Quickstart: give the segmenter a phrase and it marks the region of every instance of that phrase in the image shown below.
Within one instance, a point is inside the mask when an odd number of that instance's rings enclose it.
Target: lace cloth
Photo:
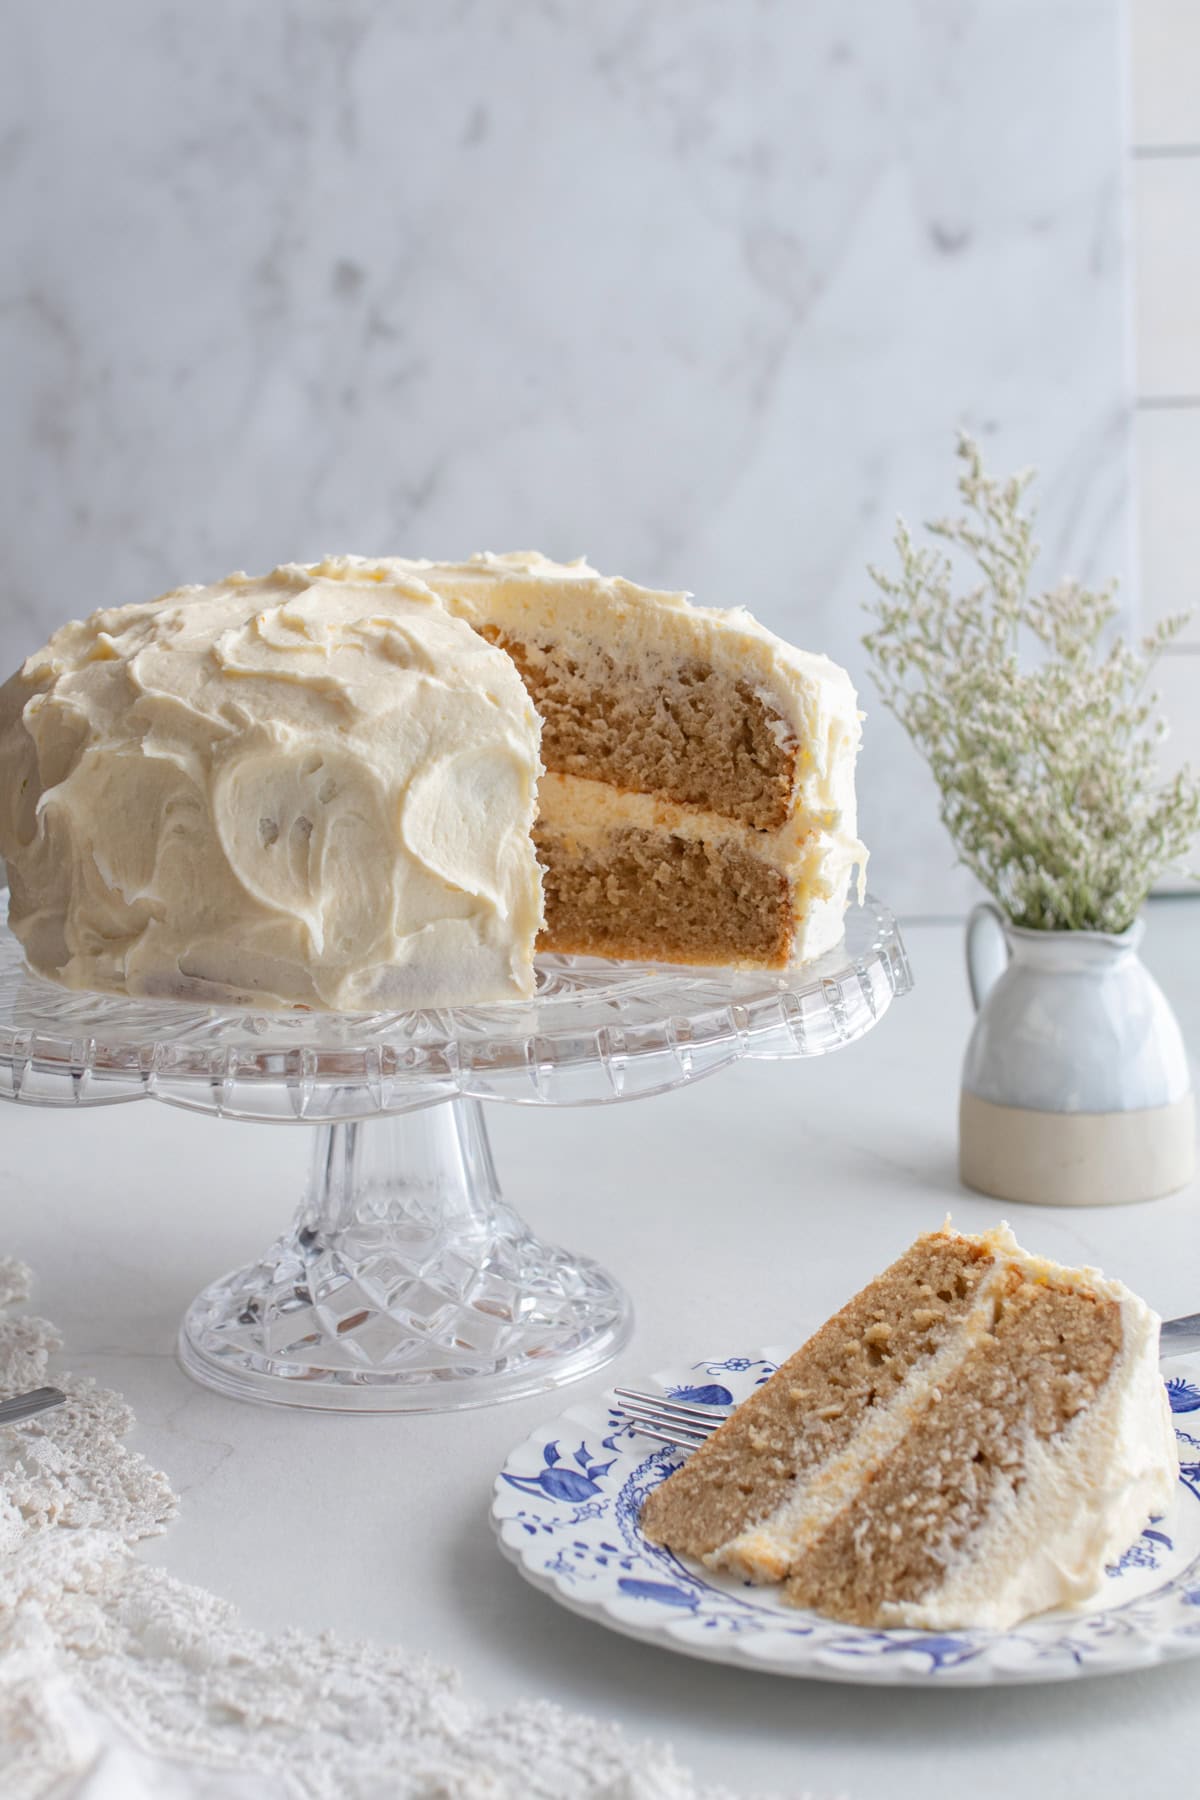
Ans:
[[[119,1396],[86,1379],[54,1374],[69,1403],[24,1424],[0,1428],[0,1790],[15,1800],[231,1800],[558,1800],[722,1800],[722,1790],[700,1788],[666,1748],[633,1745],[616,1728],[536,1702],[492,1713],[463,1696],[455,1673],[395,1647],[292,1632],[272,1638],[244,1627],[232,1604],[138,1561],[136,1544],[164,1530],[179,1506],[166,1477],[123,1443],[134,1418]],[[41,1386],[61,1340],[52,1324],[22,1310],[31,1288],[27,1268],[0,1258],[0,1394]]]

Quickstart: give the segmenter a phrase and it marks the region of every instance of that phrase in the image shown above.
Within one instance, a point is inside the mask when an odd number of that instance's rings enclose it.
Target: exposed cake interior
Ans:
[[[1090,1271],[1070,1271],[1024,1254],[1005,1230],[974,1239],[945,1231],[925,1236],[828,1323],[647,1501],[642,1524],[650,1539],[757,1581],[783,1581],[790,1602],[862,1625],[1002,1623],[1092,1591],[1105,1565],[1170,1498],[1174,1482],[1174,1440],[1157,1365],[1157,1319],[1128,1291]]]
[[[787,647],[743,613],[691,607],[682,595],[659,594],[600,576],[584,564],[560,565],[529,555],[476,557],[464,565],[404,564],[512,659],[542,720],[542,755],[548,774],[542,786],[536,841],[546,875],[543,949],[680,962],[772,966],[819,955],[839,939],[853,866],[865,862],[855,831],[853,771],[859,728],[853,689],[835,665]]]
[[[883,1605],[919,1601],[941,1582],[948,1564],[966,1553],[999,1493],[1010,1494],[1024,1483],[1032,1451],[1058,1436],[1091,1404],[1109,1379],[1123,1339],[1119,1302],[1070,1287],[1036,1283],[1009,1269],[993,1294],[994,1314],[990,1324],[913,1419],[905,1435],[869,1481],[807,1545],[788,1581],[788,1597],[798,1604],[858,1622],[874,1621]]]

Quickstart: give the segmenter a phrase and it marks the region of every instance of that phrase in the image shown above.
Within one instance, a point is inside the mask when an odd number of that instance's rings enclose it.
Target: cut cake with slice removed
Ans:
[[[866,862],[856,834],[854,772],[860,725],[850,678],[827,659],[793,649],[740,609],[724,612],[528,552],[455,564],[337,557],[191,588],[66,624],[0,691],[0,844],[13,894],[9,919],[33,969],[69,987],[223,1004],[405,1010],[531,997],[534,950],[773,970],[822,956],[842,939],[852,871]]]
[[[1106,1568],[1171,1501],[1178,1471],[1174,1433],[1158,1362],[1158,1317],[1126,1288],[1092,1270],[1072,1270],[1023,1252],[1006,1226],[977,1237],[946,1228],[923,1236],[814,1335],[647,1499],[641,1523],[649,1540],[759,1583],[782,1582],[787,1601],[854,1624],[942,1629],[975,1625],[1001,1629],[1049,1607],[1078,1604],[1095,1591]]]

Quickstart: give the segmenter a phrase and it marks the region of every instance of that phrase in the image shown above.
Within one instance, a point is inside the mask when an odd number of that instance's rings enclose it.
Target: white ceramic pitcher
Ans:
[[[966,1185],[1002,1199],[1057,1204],[1103,1204],[1154,1198],[1174,1191],[1188,1183],[1195,1170],[1195,1126],[1187,1055],[1174,1013],[1137,954],[1144,929],[1141,919],[1120,935],[1078,931],[1045,932],[1014,927],[990,901],[975,906],[967,923],[967,973],[978,1014],[964,1063],[960,1112],[960,1172]]]

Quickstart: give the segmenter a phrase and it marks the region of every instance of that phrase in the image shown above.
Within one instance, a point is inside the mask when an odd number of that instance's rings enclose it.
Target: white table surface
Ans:
[[[505,1190],[538,1230],[604,1260],[628,1284],[638,1313],[633,1343],[609,1371],[557,1394],[480,1411],[428,1416],[330,1416],[237,1404],[191,1384],[173,1360],[182,1309],[210,1277],[252,1257],[285,1222],[302,1183],[309,1143],[304,1128],[238,1125],[146,1103],[75,1113],[8,1107],[0,1114],[1,1248],[26,1258],[37,1272],[36,1304],[65,1331],[63,1364],[123,1391],[140,1420],[135,1443],[182,1493],[181,1517],[145,1554],[240,1605],[249,1623],[384,1638],[458,1666],[473,1697],[499,1704],[535,1695],[620,1722],[632,1736],[668,1741],[696,1772],[737,1789],[898,1800],[931,1792],[1004,1797],[1195,1793],[1200,1765],[1200,1662],[1047,1688],[923,1693],[816,1684],[722,1669],[629,1642],[565,1611],[527,1586],[497,1550],[486,1517],[493,1477],[510,1446],[576,1398],[667,1364],[770,1342],[799,1341],[913,1238],[947,1214],[972,1231],[1007,1216],[1030,1247],[1070,1263],[1095,1262],[1123,1278],[1166,1315],[1200,1307],[1200,1196],[1195,1190],[1141,1206],[1097,1210],[1007,1207],[964,1193],[954,1175],[957,1072],[970,1021],[957,924],[928,922],[906,928],[918,986],[864,1043],[817,1062],[744,1065],[657,1100],[580,1110],[487,1109]],[[1152,907],[1145,955],[1177,1007],[1194,1057],[1200,1049],[1200,901],[1182,900]]]

